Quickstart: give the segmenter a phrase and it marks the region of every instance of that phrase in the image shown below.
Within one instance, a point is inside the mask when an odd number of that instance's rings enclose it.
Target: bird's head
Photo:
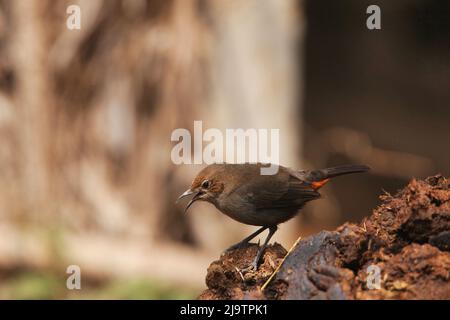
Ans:
[[[198,174],[194,179],[189,189],[184,192],[178,199],[177,202],[181,199],[190,195],[194,194],[194,196],[189,202],[184,211],[185,213],[192,204],[198,200],[205,201],[215,204],[217,200],[222,193],[224,189],[224,169],[223,165],[217,164],[208,166],[198,173]]]

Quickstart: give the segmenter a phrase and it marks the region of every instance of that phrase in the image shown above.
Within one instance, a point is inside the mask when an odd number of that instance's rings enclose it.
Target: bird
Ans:
[[[241,223],[261,227],[252,234],[225,250],[227,252],[248,245],[251,240],[267,229],[269,230],[268,234],[248,269],[257,270],[259,262],[270,240],[277,230],[278,225],[291,219],[303,208],[306,203],[321,197],[319,190],[332,178],[347,174],[367,172],[370,168],[365,165],[345,165],[315,170],[295,170],[279,165],[277,173],[272,175],[261,175],[261,169],[271,164],[253,163],[243,163],[237,164],[221,163],[219,164],[210,164],[200,171],[192,182],[190,188],[180,195],[177,201],[188,196],[193,195],[184,210],[185,214],[195,201],[205,201],[214,205],[220,212]]]

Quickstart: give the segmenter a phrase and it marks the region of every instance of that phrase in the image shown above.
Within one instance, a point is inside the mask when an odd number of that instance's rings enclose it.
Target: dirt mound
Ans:
[[[246,272],[240,271],[250,265],[257,253],[258,245],[250,243],[247,247],[238,249],[224,254],[219,260],[213,262],[208,269],[206,279],[206,283],[209,289],[202,293],[199,299],[232,299],[255,298],[264,298],[261,294],[259,289],[269,278],[288,252],[280,245],[276,243],[267,247],[265,251],[264,256],[257,272]]]
[[[359,224],[346,223],[334,231],[324,231],[300,241],[283,260],[287,252],[278,244],[269,247],[264,255],[262,264],[257,272],[240,272],[244,267],[249,265],[256,253],[257,245],[253,245],[227,253],[209,266],[206,280],[207,290],[201,294],[200,299],[450,299],[450,182],[439,174],[422,181],[414,180],[394,196],[387,194],[381,196],[382,204],[374,210],[371,216],[365,219]],[[269,279],[279,265],[279,270]]]

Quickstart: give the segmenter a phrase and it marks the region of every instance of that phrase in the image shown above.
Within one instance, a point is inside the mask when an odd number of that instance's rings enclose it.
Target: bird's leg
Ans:
[[[259,249],[256,256],[251,265],[247,268],[245,269],[249,270],[253,270],[256,271],[258,267],[259,262],[265,250],[268,243],[274,234],[277,230],[277,226],[271,226],[270,228],[269,226],[269,231],[268,235],[265,240],[263,244]]]
[[[264,231],[264,230],[268,228],[264,226],[254,232],[241,241],[233,245],[226,249],[223,253],[225,253],[233,250],[244,246],[248,244],[249,242],[250,241]]]

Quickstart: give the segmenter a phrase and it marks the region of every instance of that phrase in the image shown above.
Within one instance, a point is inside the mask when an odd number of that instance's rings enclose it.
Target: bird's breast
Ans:
[[[255,208],[252,204],[244,203],[246,204],[226,203],[217,203],[216,206],[219,211],[233,219],[239,222],[250,225],[259,226],[272,226],[277,225],[290,219],[297,214],[299,208],[288,208],[266,209],[259,209]]]

